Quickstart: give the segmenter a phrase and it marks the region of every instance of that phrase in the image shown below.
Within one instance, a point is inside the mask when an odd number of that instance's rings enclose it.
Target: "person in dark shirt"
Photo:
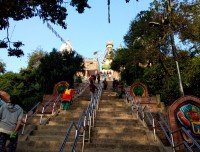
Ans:
[[[98,91],[98,88],[94,85],[93,81],[90,81],[90,85],[89,86],[91,98],[93,101],[94,97],[94,94],[97,89]]]

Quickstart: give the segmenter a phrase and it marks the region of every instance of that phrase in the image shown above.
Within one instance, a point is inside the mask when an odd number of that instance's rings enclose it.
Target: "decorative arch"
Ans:
[[[134,82],[131,86],[130,88],[130,92],[132,96],[139,96],[137,95],[142,96],[148,96],[148,91],[146,85],[140,82]]]
[[[168,122],[171,129],[173,131],[174,131],[181,127],[179,126],[185,127],[188,131],[192,133],[193,131],[190,129],[193,127],[189,125],[194,123],[189,121],[191,120],[186,118],[191,118],[190,117],[189,115],[187,116],[189,117],[185,116],[186,113],[190,115],[190,110],[192,109],[186,109],[188,110],[184,114],[184,109],[188,108],[185,106],[193,106],[193,108],[197,109],[199,113],[200,107],[200,98],[198,98],[194,96],[184,96],[176,100],[173,104],[169,106],[168,111]],[[174,133],[174,139],[176,142],[177,143],[182,142],[183,139],[181,138],[184,138],[184,135],[179,132],[178,131],[175,135]],[[200,140],[200,133],[198,134],[193,134],[193,136],[198,137],[196,138]],[[198,120],[197,119],[198,123],[200,122],[199,118]],[[200,127],[200,126],[196,126],[199,127]],[[187,140],[186,138],[185,140]],[[180,120],[181,119],[183,120]]]
[[[70,86],[68,82],[64,81],[62,81],[58,82],[57,84],[55,84],[53,92],[53,95],[58,95],[58,94],[63,92],[64,90]]]
[[[8,102],[10,100],[10,96],[7,92],[3,91],[0,91],[0,98],[6,102]]]

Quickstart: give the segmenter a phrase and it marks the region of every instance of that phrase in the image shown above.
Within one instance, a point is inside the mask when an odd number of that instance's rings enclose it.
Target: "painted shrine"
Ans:
[[[200,99],[196,97],[192,96],[183,96],[175,101],[168,109],[168,116],[169,122],[168,122],[172,131],[176,130],[181,127],[184,127],[199,143],[200,141]],[[174,134],[174,139],[176,143],[180,143],[182,140],[182,138],[189,142],[190,144],[190,141],[183,133],[178,132]]]
[[[148,96],[148,91],[146,85],[142,84],[144,83],[138,82],[134,82],[131,86],[130,88],[130,92],[132,96]]]
[[[143,107],[146,106],[147,106],[150,111],[153,112],[157,112],[159,111],[164,112],[165,110],[164,103],[160,102],[160,96],[156,95],[152,96],[149,96],[147,86],[141,82],[134,82],[129,88],[130,93],[135,99],[136,103],[140,103]]]

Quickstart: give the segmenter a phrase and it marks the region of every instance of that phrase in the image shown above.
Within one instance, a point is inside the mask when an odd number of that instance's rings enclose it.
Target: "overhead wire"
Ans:
[[[47,22],[47,26],[49,29],[50,30],[54,33],[56,37],[58,37],[61,41],[62,42],[66,44],[67,45],[66,41],[55,31],[57,30],[53,30],[55,29],[48,23]],[[77,52],[78,51],[73,50],[71,51],[73,51],[77,54],[81,55]],[[81,56],[85,59],[87,58],[82,55]]]

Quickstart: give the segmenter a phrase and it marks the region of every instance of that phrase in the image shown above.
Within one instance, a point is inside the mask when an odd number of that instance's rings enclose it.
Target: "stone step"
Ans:
[[[130,137],[126,136],[128,137],[125,136],[112,138],[113,137],[107,137],[109,138],[103,137],[101,135],[101,137],[97,139],[97,138],[92,137],[91,139],[91,143],[94,144],[99,145],[97,144],[105,145],[105,146],[114,144],[116,145],[120,145],[124,144],[127,145],[134,144],[138,145],[136,144],[143,145],[150,145],[150,144],[147,137],[142,138],[141,136],[140,138],[134,137]]]
[[[64,141],[65,135],[64,133],[62,136],[58,135],[49,135],[49,134],[44,136],[44,134],[42,135],[36,135],[34,136],[32,135],[27,138],[28,141],[44,141],[48,142],[53,141],[57,141],[61,143]],[[70,135],[68,139],[69,141],[73,141],[74,140],[74,136],[72,135]],[[79,140],[81,140],[80,138]]]
[[[126,108],[126,104],[124,103],[100,103],[101,107],[105,108],[107,107],[110,108],[108,107],[122,108],[122,107]]]
[[[102,93],[102,97],[100,103],[99,109],[95,118],[94,127],[91,128],[91,143],[85,142],[85,152],[124,152],[122,151],[130,152],[128,151],[134,152],[138,151],[145,152],[159,152],[159,148],[153,145],[153,139],[146,127],[142,125],[141,121],[137,120],[136,115],[131,113],[131,109],[123,99],[118,99],[116,96],[116,92],[112,92],[111,84],[106,91],[105,89]],[[81,112],[86,109],[90,101],[90,94],[89,89],[86,89],[84,93],[75,99],[70,107],[67,111],[61,109],[59,114],[49,119],[48,124],[46,125],[38,125],[36,130],[32,131],[30,135],[26,138],[27,140],[23,142],[19,140],[18,149],[19,152],[54,152],[59,151],[68,129],[73,119],[77,125]],[[76,129],[73,127],[69,136],[68,141],[63,152],[71,151]],[[77,145],[76,152],[81,152],[82,142],[82,137],[79,138]],[[88,137],[88,132],[86,132],[86,136]]]
[[[131,120],[135,118],[131,115],[119,115],[121,114],[117,115],[116,115],[112,117],[108,115],[104,114],[105,115],[97,115],[96,119],[99,120],[99,119],[106,120],[104,119],[112,121],[113,120],[118,119],[122,119],[123,121],[123,119],[127,120],[131,119]]]
[[[80,117],[80,116],[82,112],[82,110],[80,111],[73,111],[67,110],[69,111],[64,111],[59,115],[53,118],[51,118],[49,119],[53,121],[56,120],[54,121],[63,120],[68,120],[70,118],[76,117],[74,118]]]
[[[96,134],[113,134],[117,133],[116,134],[120,133],[134,135],[138,135],[142,134],[142,135],[146,134],[146,129],[147,129],[146,127],[130,126],[126,125],[128,126],[112,127],[113,126],[97,127],[93,128],[92,131]]]
[[[18,142],[17,152],[58,152],[60,149],[63,142],[62,140],[62,142],[58,141],[27,141],[26,143],[24,142]],[[72,142],[70,141],[69,143],[68,141],[64,147],[64,151],[70,151],[68,150],[72,149],[73,144],[73,140]],[[81,141],[76,144],[77,149],[81,149],[82,147],[82,142]]]
[[[64,128],[66,129],[56,130],[48,130],[50,129],[36,130],[32,131],[30,135],[33,136],[39,136],[37,135],[41,136],[43,135],[43,136],[47,135],[56,136],[54,135],[62,136],[66,134],[68,130],[68,128]],[[75,132],[76,132],[75,128],[71,130],[70,135],[71,133],[74,137],[75,136]]]
[[[131,112],[123,111],[119,112],[121,111],[115,112],[117,111],[111,112],[113,111],[102,111],[104,112],[99,112],[97,113],[97,117],[100,116],[115,117],[125,117],[129,116],[134,117],[134,116]]]
[[[139,136],[132,136],[128,134],[127,136],[127,134],[123,134],[117,133],[119,134],[115,133],[117,134],[98,134],[98,135],[93,137],[97,143],[105,143],[109,142],[116,143],[120,144],[121,142],[130,143],[148,144],[149,144],[149,142],[147,136],[142,134],[139,134]],[[95,138],[96,137],[98,138]]]
[[[137,144],[132,142],[132,143],[127,144],[125,143],[116,144],[118,143],[99,144],[91,144],[90,147],[84,149],[84,152],[160,152],[160,151],[159,147],[151,145],[143,145]]]
[[[95,127],[109,126],[113,126],[113,127],[117,126],[121,127],[125,125],[130,126],[138,127],[142,127],[143,125],[139,122],[138,121],[133,119],[134,120],[129,119],[131,120],[121,119],[113,119],[112,121],[108,120],[96,119],[95,122]]]
[[[64,124],[50,125],[40,125],[36,127],[36,130],[50,130],[54,131],[58,130],[63,131],[64,130],[65,131],[66,129],[66,132],[69,127],[71,123],[70,121],[69,124]]]
[[[28,120],[27,124],[35,124],[39,123],[41,116],[41,114],[38,114],[34,116]],[[29,117],[28,116],[28,118],[29,118]]]
[[[127,106],[123,105],[125,106],[118,106],[120,107],[114,106],[102,106],[100,103],[99,108],[98,110],[101,111],[109,111],[113,112],[120,111],[124,111],[125,113],[130,112],[131,112],[131,108],[133,107],[129,106],[131,107]]]
[[[69,120],[63,121],[59,120],[61,121],[49,121],[46,126],[50,126],[49,125],[56,127],[55,126],[59,125],[66,126],[70,125],[73,120],[76,124],[78,122],[79,118],[73,118],[75,119],[70,118]]]

